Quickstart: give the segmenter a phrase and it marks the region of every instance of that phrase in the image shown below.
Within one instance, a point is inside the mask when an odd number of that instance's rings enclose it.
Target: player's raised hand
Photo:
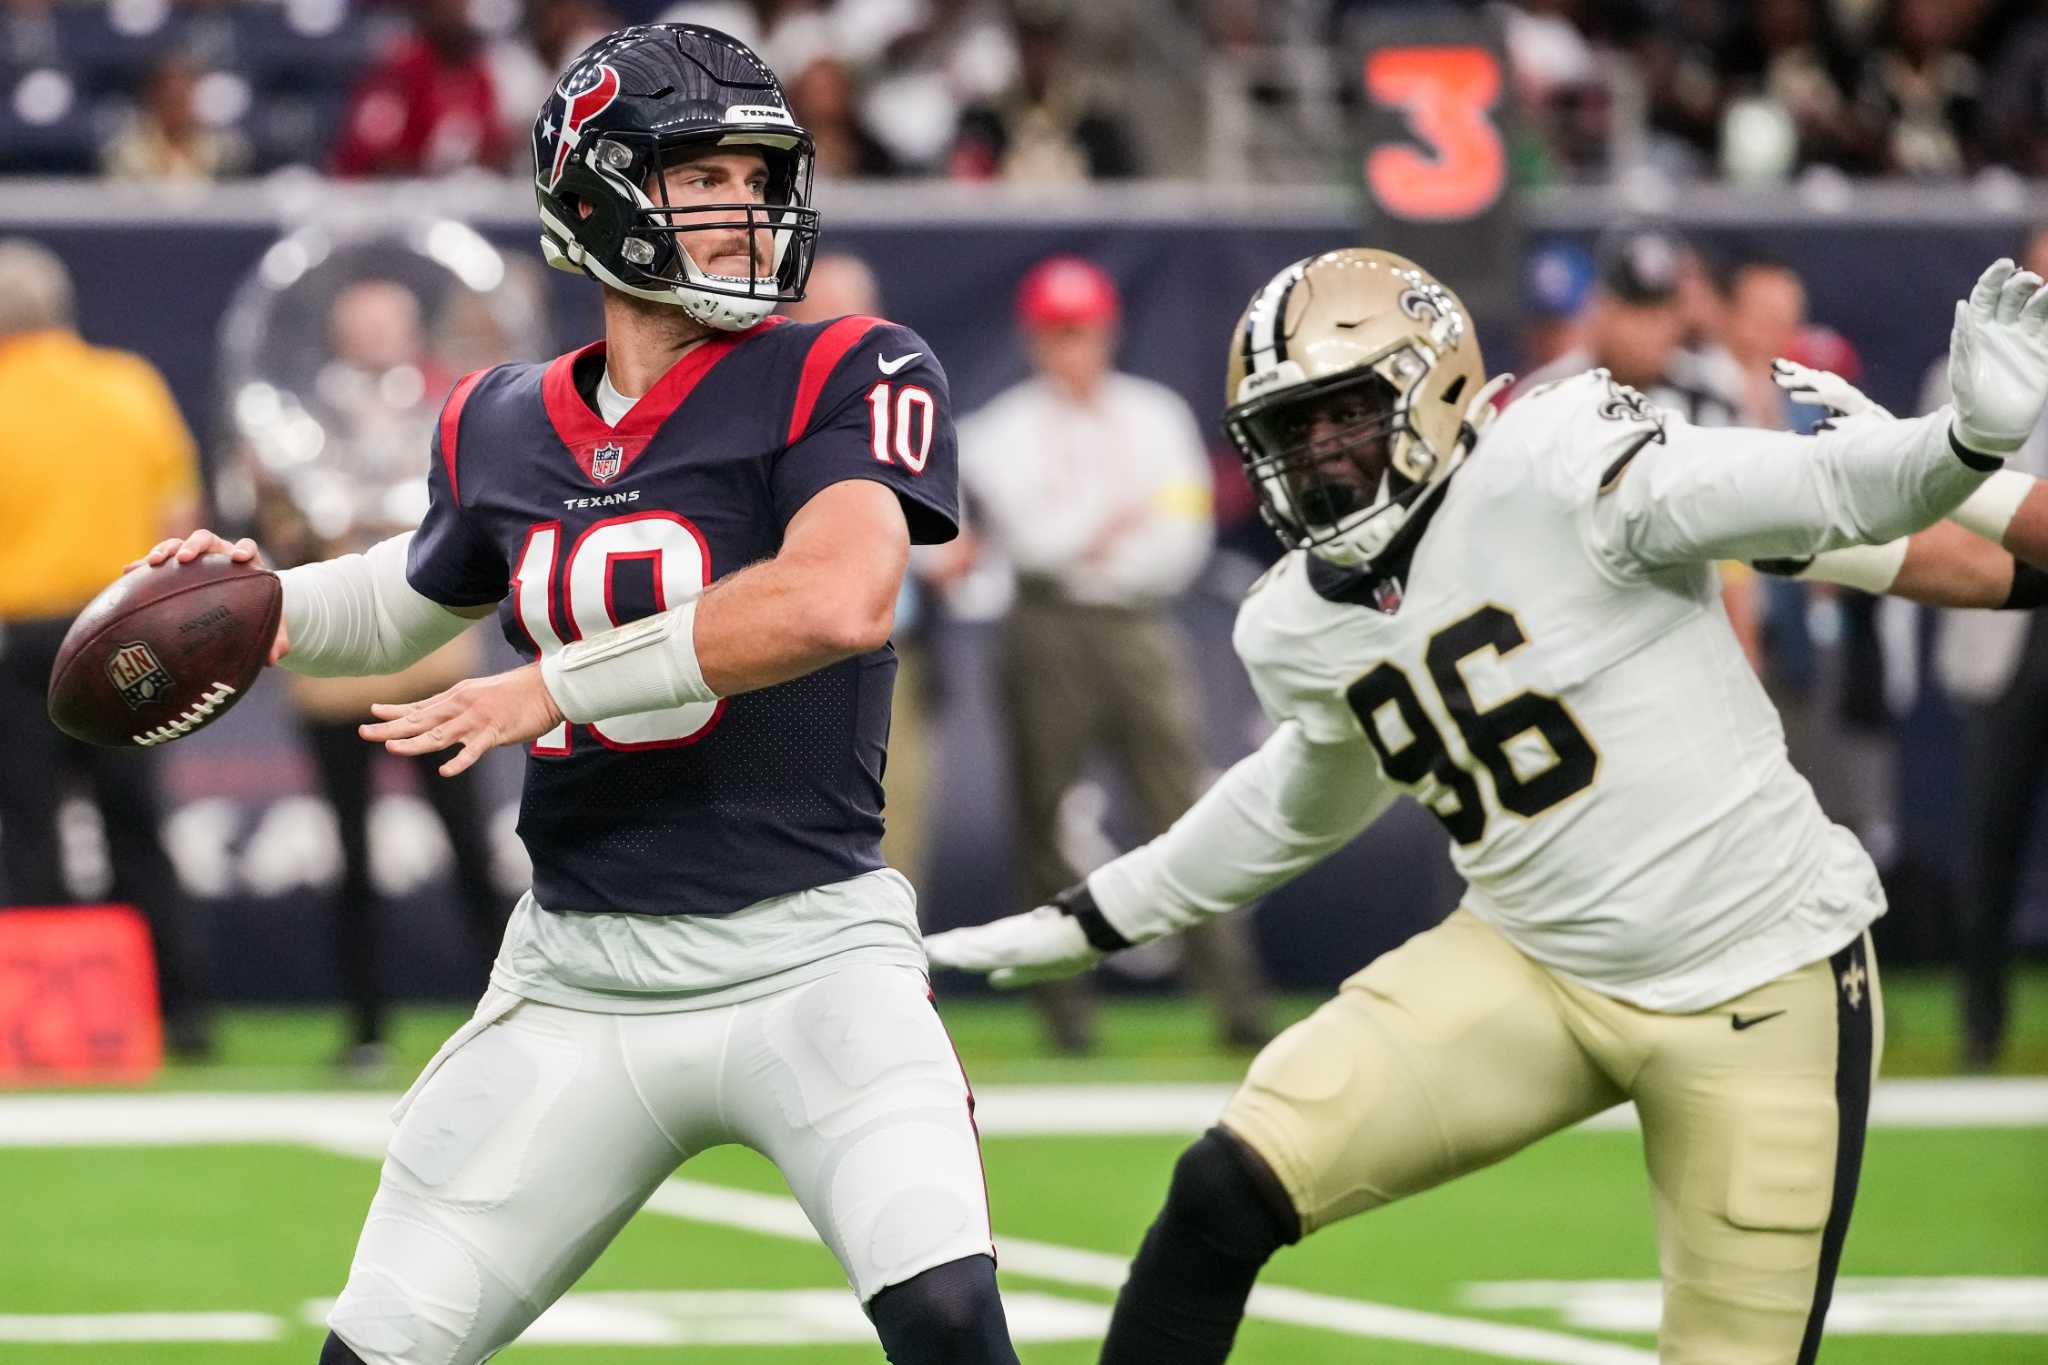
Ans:
[[[951,930],[925,937],[924,944],[931,965],[988,975],[993,986],[1008,989],[1071,976],[1091,968],[1104,954],[1090,944],[1078,920],[1056,905],[1044,905],[1024,913],[1006,917],[984,925]]]
[[[2032,432],[2048,402],[2048,294],[2039,275],[2018,269],[2010,259],[2001,259],[1986,270],[1967,299],[1957,304],[1951,340],[1949,377],[1955,405],[1954,436],[1964,447],[1987,454],[2004,456],[2018,449]]]
[[[434,696],[409,704],[375,704],[370,708],[377,721],[358,726],[361,738],[382,743],[390,753],[407,756],[431,753],[459,745],[460,751],[438,767],[439,774],[449,778],[467,769],[490,748],[534,740],[564,720],[543,682],[537,665],[531,664],[497,675],[463,681]]]
[[[1852,417],[1873,414],[1889,420],[1893,415],[1847,380],[1832,371],[1817,369],[1780,357],[1771,361],[1772,379],[1795,403],[1823,407],[1833,416]]]

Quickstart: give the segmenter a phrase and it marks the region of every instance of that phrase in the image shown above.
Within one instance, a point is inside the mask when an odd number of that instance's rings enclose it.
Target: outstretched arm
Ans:
[[[1823,553],[1806,562],[1767,562],[1758,566],[1806,581],[1828,582],[1941,607],[1989,609],[2032,609],[2048,605],[2048,572],[2037,565],[2048,562],[2048,537],[2037,528],[2048,528],[2048,496],[2041,481],[2009,471],[1995,476],[1948,519],[1910,537],[1873,546],[1855,546]],[[1997,484],[2006,478],[2024,482],[2020,507],[2027,520],[2014,519],[2002,536],[1978,514],[1979,504],[1993,501],[1985,495],[2009,492]]]
[[[493,605],[449,607],[419,593],[406,578],[406,562],[414,533],[408,532],[375,544],[366,551],[279,571],[283,602],[278,628],[267,661],[309,676],[366,676],[399,672],[441,647],[493,610]],[[128,568],[157,565],[172,559],[187,563],[204,554],[226,554],[237,563],[261,562],[254,540],[230,541],[205,529],[163,541]]]
[[[991,974],[997,986],[1019,985],[1081,972],[1107,953],[1184,929],[1264,895],[1341,847],[1383,813],[1399,793],[1382,779],[1367,743],[1316,743],[1289,720],[1258,750],[1231,768],[1164,835],[1103,866],[1047,906],[980,926],[953,930],[926,938],[927,953],[933,965]]]
[[[1944,607],[2030,610],[2048,603],[2048,511],[2048,495],[2041,480],[2017,471],[2002,470],[1991,476],[1944,520],[1908,538],[1829,551],[1807,560],[1763,562],[1757,567],[1803,580],[1827,582]],[[1891,415],[1840,376],[1782,361],[1775,362],[1777,381],[1799,401],[1825,406],[1833,418]]]
[[[1894,422],[1878,412],[1851,418],[1809,436],[1742,430],[1701,430],[1673,421],[1645,431],[1641,441],[1609,471],[1591,515],[1591,538],[1605,559],[1621,571],[1700,560],[1802,557],[1851,545],[1881,543],[1924,528],[1962,503],[2028,437],[2048,400],[2048,293],[2039,277],[2002,261],[1987,270],[1958,311],[1951,339],[1950,377],[1956,405],[1923,418]]]

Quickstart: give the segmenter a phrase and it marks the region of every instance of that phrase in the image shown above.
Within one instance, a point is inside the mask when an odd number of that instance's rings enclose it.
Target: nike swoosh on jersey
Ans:
[[[921,356],[923,352],[913,352],[894,359],[889,359],[877,356],[878,367],[883,375],[893,375],[913,360]]]
[[[1739,1013],[1731,1014],[1731,1020],[1732,1028],[1736,1031],[1742,1031],[1786,1013],[1783,1009],[1744,1019]]]

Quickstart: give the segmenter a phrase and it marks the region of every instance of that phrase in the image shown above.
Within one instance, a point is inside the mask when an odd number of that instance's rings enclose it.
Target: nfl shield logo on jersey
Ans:
[[[617,477],[621,470],[624,452],[620,444],[608,443],[595,448],[592,453],[590,471],[592,478],[599,483],[607,483]]]
[[[145,704],[160,701],[172,685],[172,679],[145,642],[132,642],[118,645],[105,664],[106,672],[125,702],[134,710]]]

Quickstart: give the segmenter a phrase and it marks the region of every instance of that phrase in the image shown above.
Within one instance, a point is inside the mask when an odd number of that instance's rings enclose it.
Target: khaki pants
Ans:
[[[1203,788],[1204,764],[1198,741],[1197,699],[1181,640],[1161,609],[1078,605],[1027,581],[1002,627],[999,649],[1001,685],[1018,798],[1026,895],[1040,904],[1080,877],[1059,850],[1059,804],[1097,753],[1112,757],[1132,787],[1147,839],[1161,833],[1193,803]],[[1212,921],[1182,935],[1189,977],[1211,1002],[1233,1038],[1262,1036],[1267,993],[1241,916]],[[1092,1036],[1094,989],[1085,977],[1037,988],[1033,994],[1059,1042],[1084,1046]]]
[[[1782,1365],[1813,1360],[1854,1197],[1870,1089],[1882,1043],[1881,1000],[1868,938],[1710,1010],[1677,1016],[1645,1011],[1569,982],[1525,957],[1493,929],[1463,909],[1349,979],[1336,997],[1262,1051],[1221,1121],[1271,1165],[1310,1231],[1481,1167],[1627,1098],[1640,1115],[1666,1291],[1659,1358],[1674,1365]]]

